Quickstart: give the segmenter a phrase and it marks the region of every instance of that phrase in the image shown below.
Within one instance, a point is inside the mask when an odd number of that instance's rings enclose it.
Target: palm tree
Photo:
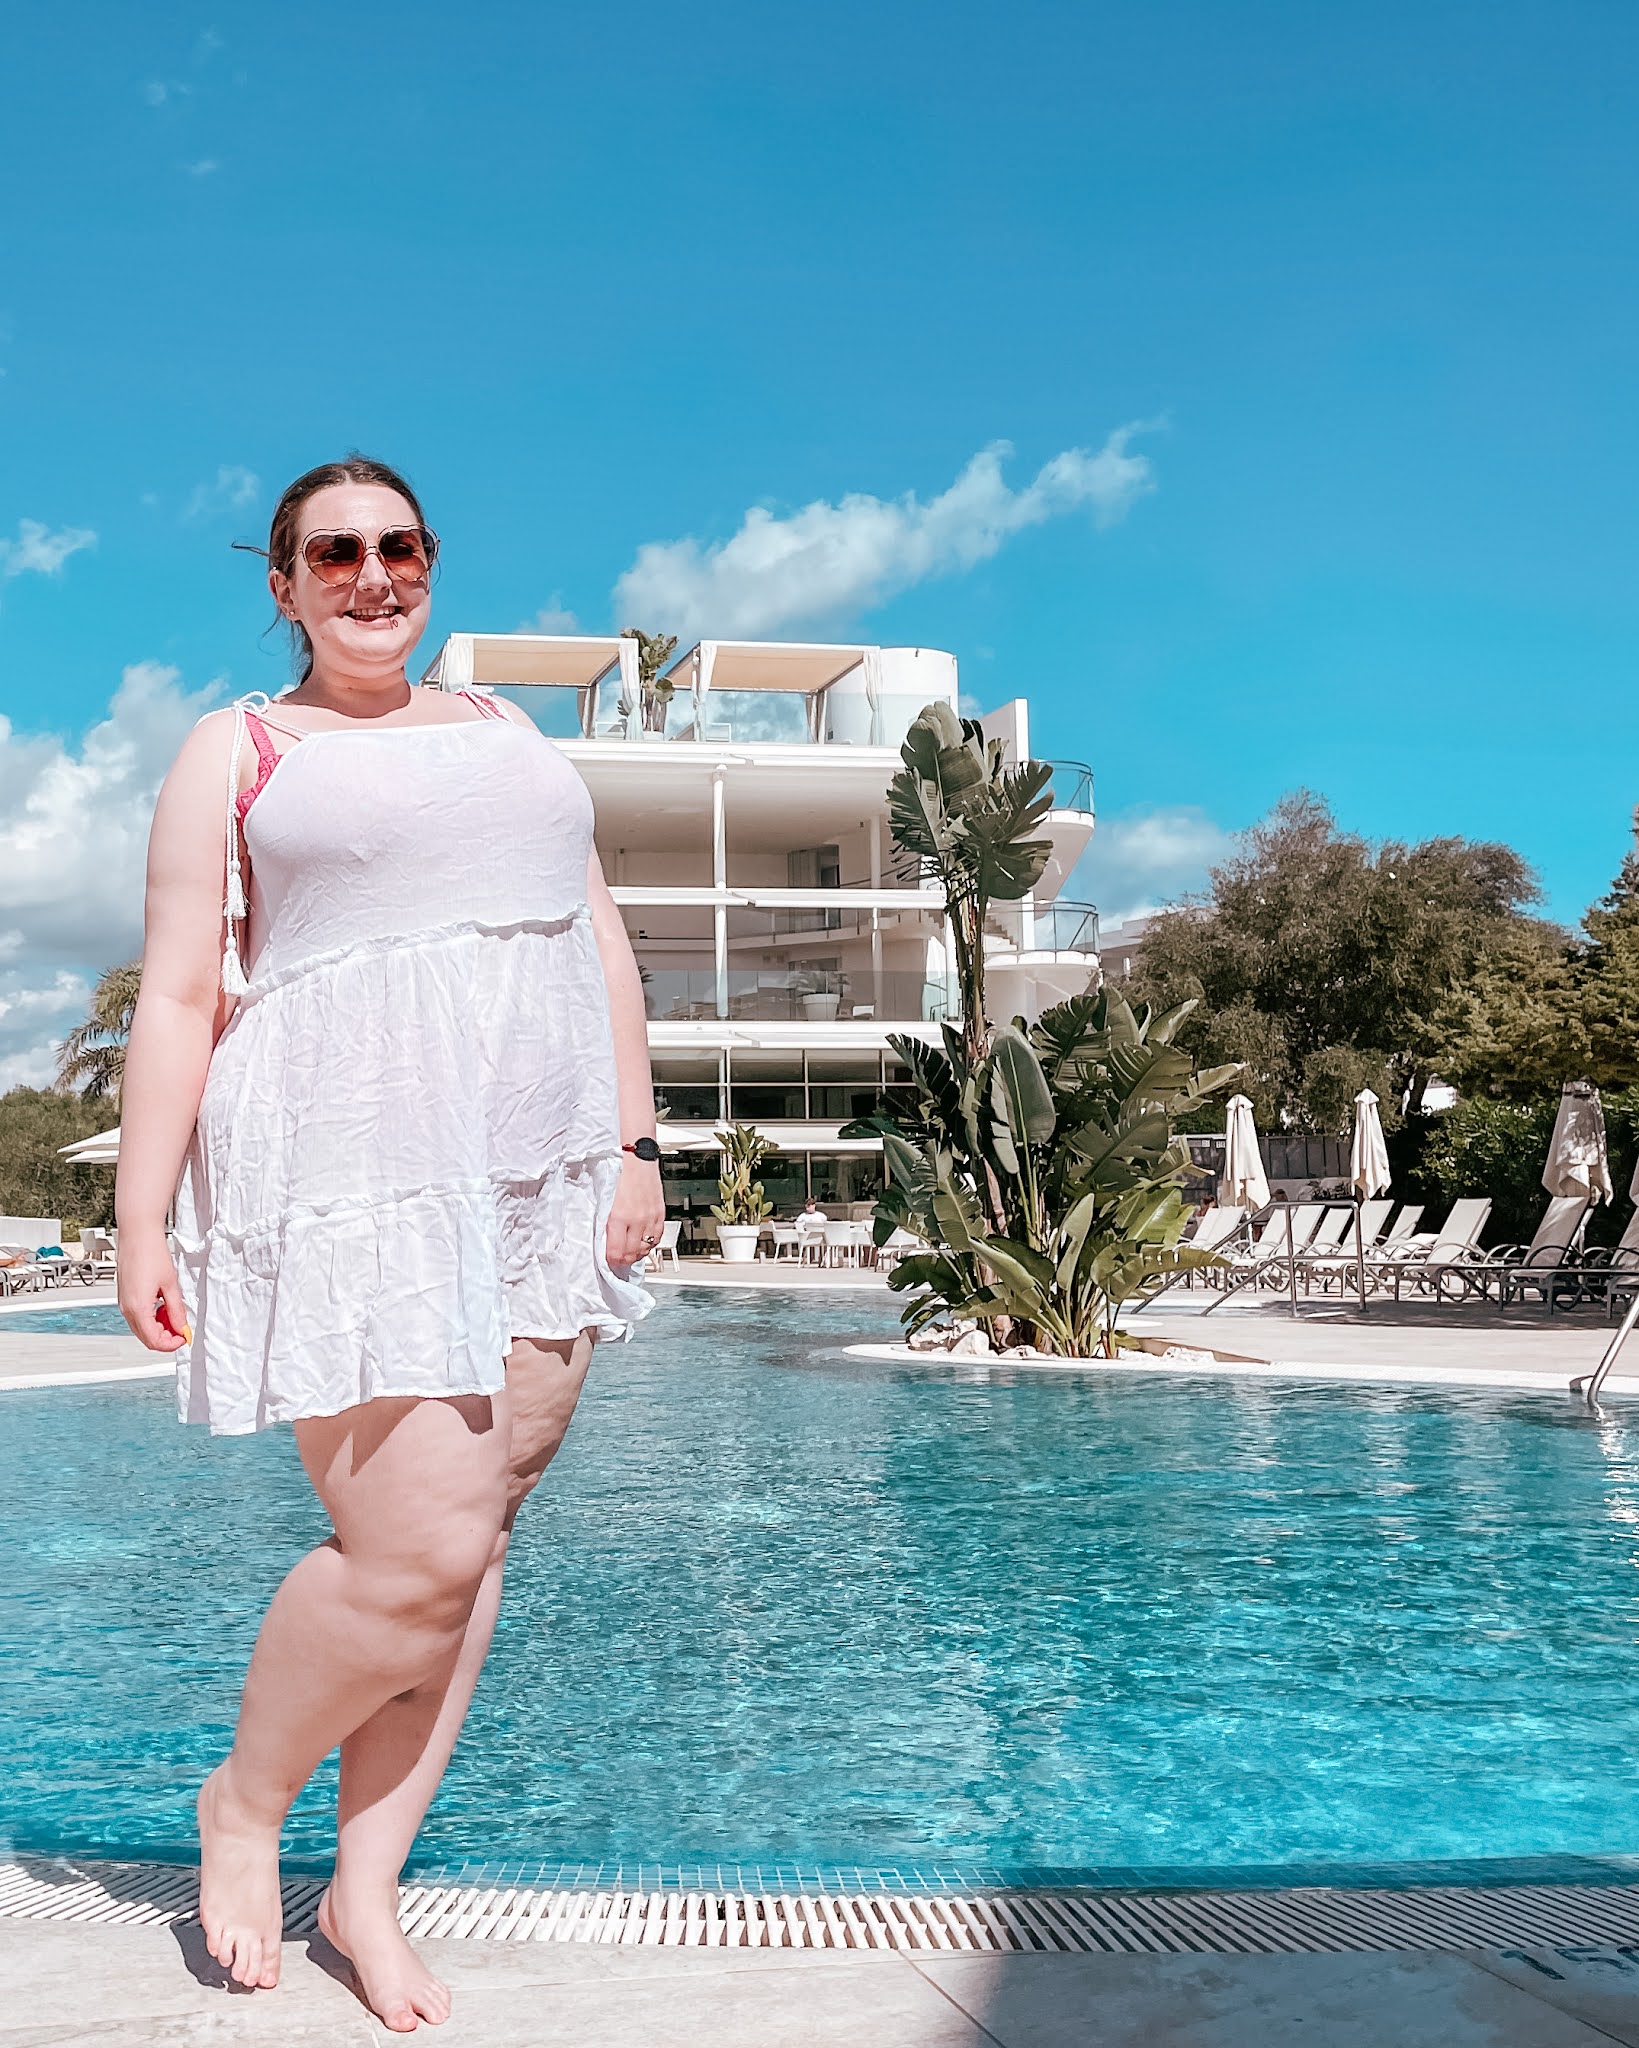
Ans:
[[[904,765],[889,785],[890,828],[895,842],[943,887],[962,1014],[962,1033],[970,1063],[976,1066],[987,1050],[984,938],[992,901],[1018,901],[1034,890],[1052,853],[1051,841],[1036,836],[1052,808],[1050,764],[1035,759],[1006,767],[1001,740],[986,737],[977,721],[962,719],[944,702],[929,704],[911,724],[900,752]]]
[[[634,627],[622,629],[621,637],[631,637],[637,642],[640,696],[644,729],[651,732],[664,732],[667,707],[674,692],[674,685],[661,679],[660,671],[677,647],[677,636],[652,635]],[[623,704],[624,712],[633,707]]]
[[[65,1090],[78,1088],[83,1100],[111,1096],[117,1100],[122,1085],[126,1046],[141,984],[141,962],[133,962],[106,970],[94,988],[86,1019],[69,1033],[58,1050],[57,1085]]]

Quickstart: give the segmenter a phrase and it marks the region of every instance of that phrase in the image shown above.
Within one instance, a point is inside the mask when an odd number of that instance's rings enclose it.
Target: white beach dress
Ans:
[[[606,988],[585,894],[593,809],[581,779],[550,741],[478,700],[462,723],[309,733],[281,755],[243,820],[250,862],[248,986],[215,1048],[176,1204],[175,1247],[193,1338],[178,1357],[180,1415],[235,1435],[391,1395],[429,1397],[496,1392],[515,1336],[624,1338],[651,1298],[605,1255],[605,1229],[623,1160]]]

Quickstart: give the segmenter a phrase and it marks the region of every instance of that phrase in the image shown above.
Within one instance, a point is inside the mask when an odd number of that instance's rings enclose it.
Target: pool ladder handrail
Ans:
[[[1592,1374],[1572,1379],[1571,1392],[1582,1391],[1588,1409],[1597,1409],[1599,1391],[1612,1370],[1623,1345],[1639,1320],[1639,1289],[1636,1289],[1634,1300],[1621,1324],[1613,1336],[1598,1366]]]

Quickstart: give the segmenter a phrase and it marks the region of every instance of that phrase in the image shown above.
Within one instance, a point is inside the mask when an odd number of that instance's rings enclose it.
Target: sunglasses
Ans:
[[[370,553],[374,552],[393,582],[427,582],[438,553],[438,538],[429,527],[419,525],[384,528],[373,544],[355,530],[321,531],[308,535],[302,544],[301,555],[310,571],[328,587],[343,587],[358,578]]]

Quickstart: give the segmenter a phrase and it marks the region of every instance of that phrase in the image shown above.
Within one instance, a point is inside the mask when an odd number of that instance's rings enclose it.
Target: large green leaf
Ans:
[[[1012,1026],[1000,1026],[993,1035],[989,1055],[992,1106],[1016,1145],[1027,1143],[1038,1146],[1047,1143],[1053,1135],[1056,1117],[1052,1094],[1038,1058],[1026,1037]]]
[[[1112,1127],[1088,1123],[1067,1134],[1065,1141],[1068,1151],[1086,1163],[1086,1174],[1096,1175],[1105,1171],[1111,1162],[1157,1157],[1164,1153],[1170,1134],[1170,1126],[1164,1113],[1157,1110],[1142,1110],[1125,1116]]]

